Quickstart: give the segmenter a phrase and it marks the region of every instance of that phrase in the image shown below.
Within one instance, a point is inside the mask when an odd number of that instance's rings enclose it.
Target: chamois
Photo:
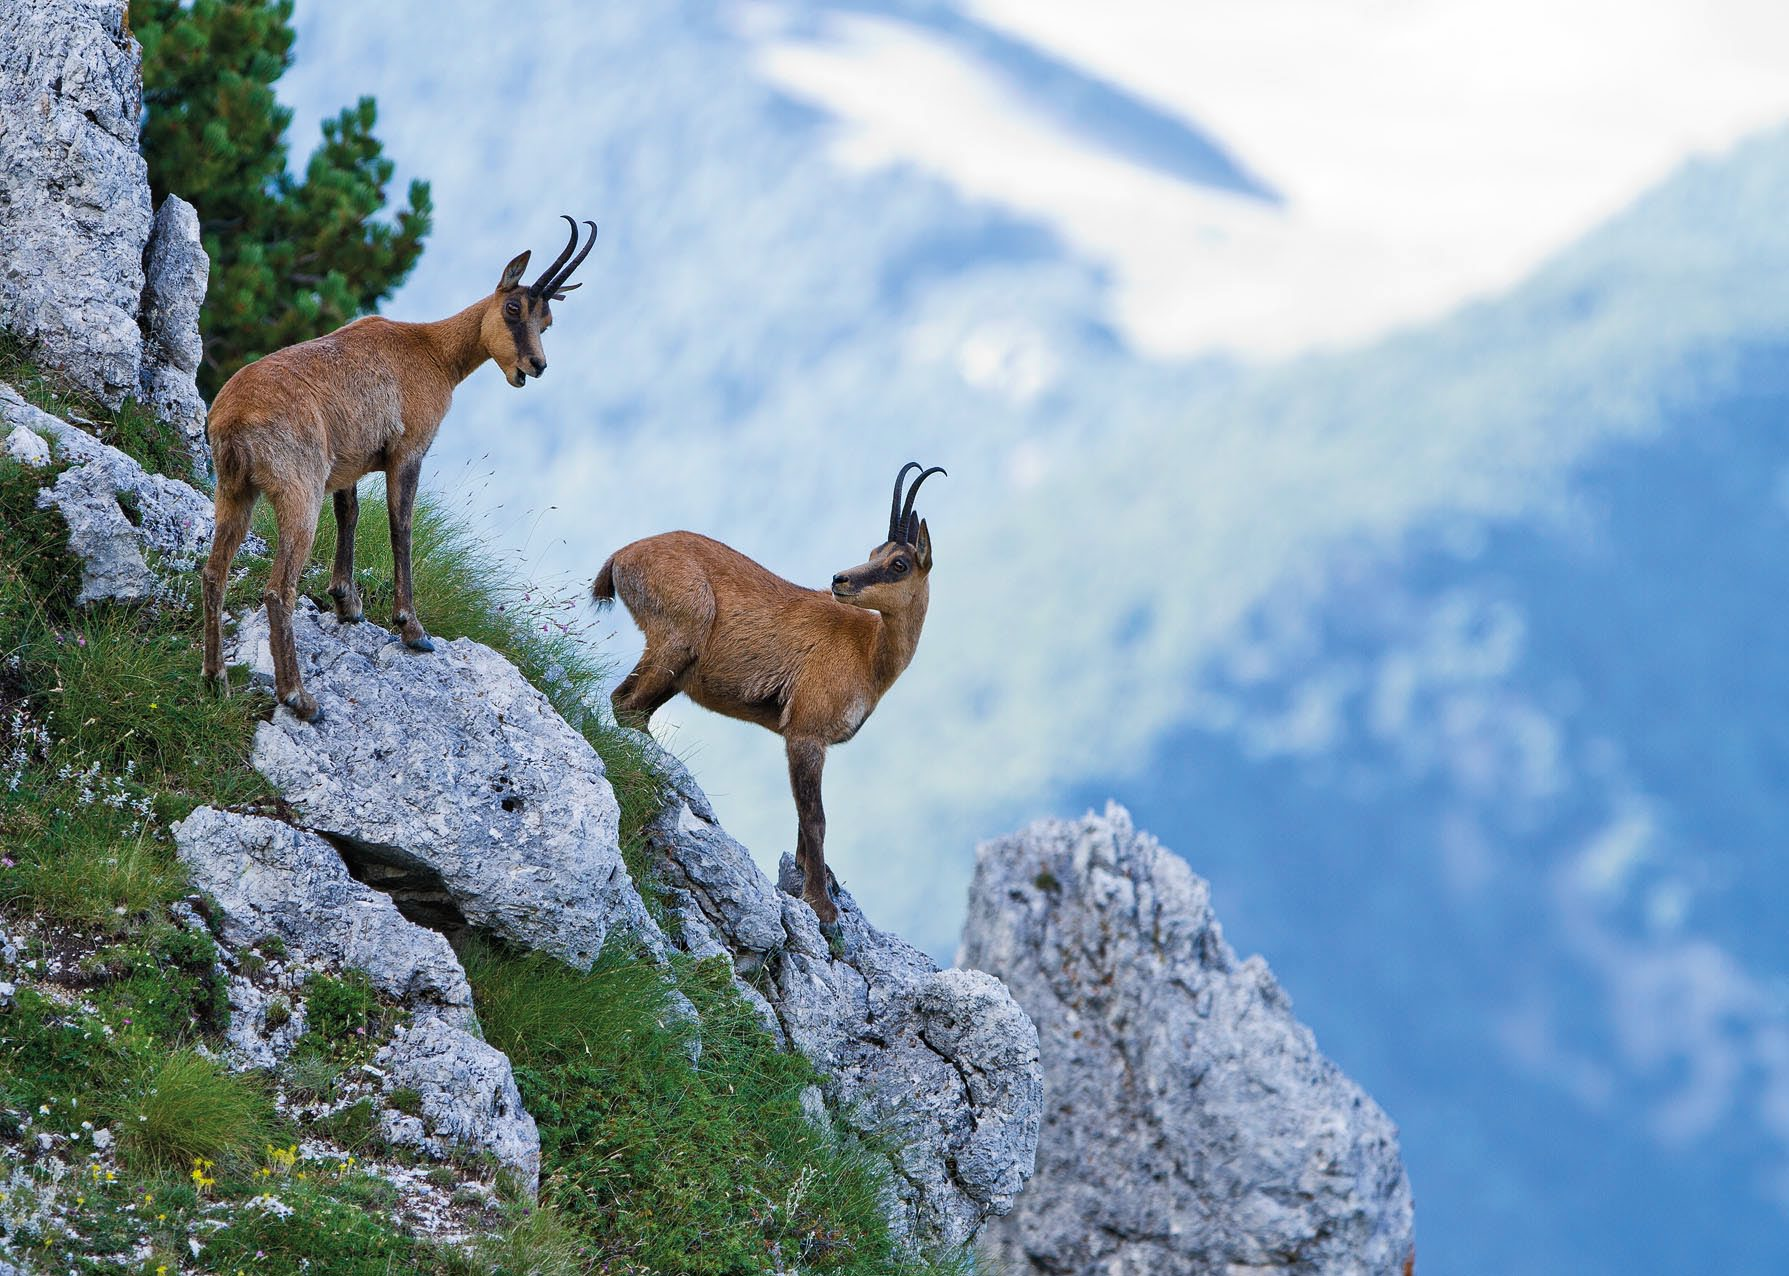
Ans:
[[[904,480],[920,463],[910,462],[897,474],[886,541],[872,551],[867,562],[834,575],[829,591],[800,588],[719,541],[681,530],[636,541],[613,553],[596,577],[591,594],[601,608],[619,596],[646,637],[644,654],[611,696],[617,721],[644,729],[653,713],[680,691],[707,709],[767,727],[784,738],[799,827],[796,858],[804,879],[803,897],[828,928],[838,921],[824,860],[825,819],[820,788],[826,748],[850,740],[913,658],[927,611],[933,555],[927,524],[912,511],[919,486],[941,468],[923,469],[902,498]]]
[[[413,507],[421,466],[459,383],[490,358],[498,363],[509,383],[518,388],[546,370],[540,334],[553,323],[549,304],[581,285],[566,283],[596,242],[596,224],[579,252],[579,226],[567,215],[573,229],[567,246],[534,284],[521,283],[531,253],[524,251],[508,263],[495,290],[449,318],[431,323],[404,323],[377,316],[362,317],[324,336],[277,351],[237,371],[217,393],[207,424],[217,474],[214,543],[202,573],[205,616],[203,674],[224,695],[229,688],[221,657],[221,610],[231,564],[246,533],[256,496],[265,493],[275,512],[279,544],[263,600],[267,606],[277,699],[305,721],[317,721],[321,706],[302,686],[291,624],[298,582],[309,556],[324,497],[333,492],[337,540],[329,594],[341,622],[360,621],[363,608],[352,576],[359,479],[376,468],[385,473],[395,592],[394,622],[411,650],[430,652],[434,647],[416,614],[412,595],[411,538]]]

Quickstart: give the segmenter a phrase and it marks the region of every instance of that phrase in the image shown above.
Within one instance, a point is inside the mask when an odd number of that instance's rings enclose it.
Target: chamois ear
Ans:
[[[530,250],[524,250],[507,265],[498,286],[499,292],[511,289],[518,285],[527,266],[530,256]]]
[[[920,522],[916,545],[919,566],[922,571],[930,571],[933,562],[932,548],[927,525],[923,517]]]

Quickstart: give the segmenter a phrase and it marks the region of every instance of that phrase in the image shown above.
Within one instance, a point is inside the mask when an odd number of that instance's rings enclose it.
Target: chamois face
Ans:
[[[553,323],[549,298],[520,283],[531,254],[526,250],[509,263],[486,311],[481,330],[486,348],[512,386],[522,387],[529,376],[539,377],[547,366],[540,335]]]
[[[834,599],[846,604],[882,612],[895,612],[907,608],[925,587],[932,565],[932,552],[928,527],[921,520],[915,544],[888,541],[875,549],[866,563],[836,574],[831,582]]]

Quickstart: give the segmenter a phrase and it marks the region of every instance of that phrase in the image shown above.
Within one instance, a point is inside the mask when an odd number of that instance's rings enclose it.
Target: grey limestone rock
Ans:
[[[143,340],[137,319],[151,215],[146,165],[137,145],[141,97],[138,47],[126,28],[126,0],[0,0],[0,218],[0,325],[17,335],[38,360],[58,370],[80,389],[113,406],[138,389]]]
[[[77,601],[83,604],[103,599],[138,601],[155,597],[162,584],[149,559],[158,555],[169,572],[191,568],[209,549],[213,523],[212,501],[187,483],[145,471],[136,461],[81,429],[28,404],[13,388],[0,382],[0,427],[15,433],[21,429],[48,440],[56,458],[68,465],[38,497],[39,506],[56,508],[69,530],[69,549],[82,562],[82,582]],[[265,549],[258,538],[252,538],[251,553]]]
[[[1006,1210],[1029,1175],[1035,1151],[1042,1097],[1035,1031],[998,981],[978,972],[939,969],[920,950],[871,926],[848,893],[840,891],[840,940],[836,952],[805,903],[771,884],[745,849],[719,826],[712,808],[687,770],[660,752],[659,768],[671,778],[667,805],[646,831],[656,872],[670,887],[679,947],[699,956],[726,954],[773,1031],[816,1065],[834,1120],[896,1148],[890,1216],[898,1233],[922,1245],[961,1245],[992,1215]]]
[[[141,324],[144,335],[140,381],[140,400],[179,429],[196,476],[203,478],[209,470],[206,431],[207,408],[195,381],[202,354],[199,317],[208,286],[209,260],[203,247],[197,211],[178,195],[169,195],[155,214],[145,254],[145,282],[141,303]]]
[[[501,1164],[518,1173],[530,1194],[538,1190],[540,1163],[539,1133],[534,1119],[524,1110],[507,1057],[488,1044],[438,1019],[424,1019],[399,1029],[375,1058],[375,1065],[385,1072],[383,1087],[387,1095],[399,1089],[413,1089],[421,1098],[420,1122],[394,1121],[386,1125],[387,1136],[415,1140],[431,1151],[430,1139],[466,1146],[493,1154]]]
[[[47,439],[22,424],[12,428],[6,439],[6,452],[9,457],[20,464],[36,468],[44,468],[52,463],[52,455]]]
[[[321,721],[307,725],[282,708],[257,728],[251,759],[311,829],[327,835],[361,864],[440,895],[469,924],[587,969],[612,933],[625,936],[652,954],[663,954],[664,941],[629,877],[618,846],[619,811],[600,758],[503,656],[467,638],[441,642],[432,654],[410,652],[393,634],[367,622],[343,625],[302,597],[292,619],[305,684],[325,708]],[[272,678],[265,610],[239,616],[232,663],[247,663],[264,682]]]
[[[210,895],[220,910],[223,938],[235,948],[248,948],[276,936],[295,959],[335,970],[365,970],[374,987],[419,1014],[435,1015],[463,1028],[475,1028],[470,986],[445,937],[402,918],[391,898],[353,879],[335,848],[318,836],[268,818],[200,807],[173,828],[177,850],[195,888]]]
[[[960,961],[1003,978],[1038,1026],[1048,1095],[1036,1174],[1011,1215],[988,1228],[986,1243],[1010,1272],[1116,1276],[1284,1273],[1305,1276],[1391,1276],[1402,1271],[1414,1243],[1412,1202],[1393,1124],[1371,1099],[1324,1057],[1261,958],[1238,961],[1211,910],[1208,885],[1153,839],[1134,830],[1127,812],[1111,805],[1103,816],[1040,823],[980,847]]]

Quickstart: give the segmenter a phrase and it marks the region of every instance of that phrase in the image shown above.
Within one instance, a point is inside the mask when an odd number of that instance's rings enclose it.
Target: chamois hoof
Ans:
[[[307,692],[298,691],[281,698],[281,702],[302,721],[313,724],[320,721],[323,716],[321,706],[314,696]]]
[[[365,614],[358,593],[351,588],[341,589],[332,587],[327,591],[334,603],[334,611],[339,622],[346,624],[360,622]]]
[[[414,638],[404,638],[404,645],[411,650],[421,653],[429,653],[435,651],[435,646],[428,634],[424,633]]]
[[[802,898],[814,912],[823,933],[837,934],[838,929],[838,909],[830,896],[819,899],[811,898],[805,891]]]

